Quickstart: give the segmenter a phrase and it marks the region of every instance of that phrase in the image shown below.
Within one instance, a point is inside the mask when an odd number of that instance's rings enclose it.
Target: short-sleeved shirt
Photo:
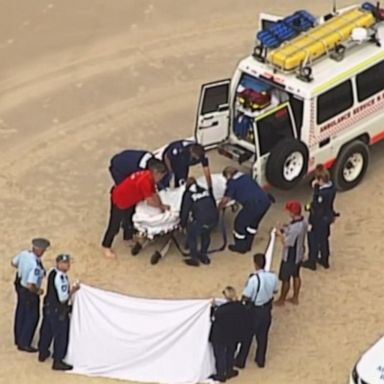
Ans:
[[[126,150],[119,153],[112,157],[110,165],[113,170],[124,176],[124,178],[137,171],[146,169],[148,161],[153,158],[153,154],[147,151],[143,150]]]
[[[54,281],[54,286],[56,290],[58,298],[61,303],[66,302],[68,301],[69,297],[70,289],[70,285],[68,277],[65,273],[55,268],[56,272],[55,278]]]
[[[209,167],[209,162],[208,157],[205,155],[197,159],[192,158],[190,151],[190,146],[197,143],[190,140],[179,140],[171,143],[166,147],[163,153],[163,160],[167,156],[171,162],[172,165],[180,166],[185,166],[187,167],[196,165],[201,163],[203,167]]]
[[[262,210],[263,210],[269,207],[271,203],[269,198],[267,194],[259,185],[250,175],[239,172],[237,172],[232,178],[227,181],[225,196],[240,203],[240,204],[244,206],[250,203],[253,203],[257,206]]]
[[[258,306],[263,305],[272,300],[274,293],[278,288],[278,279],[275,273],[262,270],[260,270],[252,274],[251,274],[246,283],[243,293],[243,295],[247,297],[252,301],[254,305]],[[260,280],[260,285],[259,292],[257,292],[259,285]],[[258,280],[257,275],[259,278]]]
[[[112,201],[114,205],[121,209],[127,209],[134,206],[138,203],[152,196],[156,191],[155,186],[155,182],[151,172],[146,170],[147,171],[142,171],[136,172],[131,175],[122,182],[113,188],[112,193]]]
[[[12,262],[17,268],[17,273],[20,280],[20,285],[27,289],[28,284],[33,284],[37,287],[40,288],[43,279],[45,275],[45,270],[43,266],[39,257],[35,255],[32,251],[25,250],[21,252],[13,258]]]
[[[288,260],[297,264],[301,262],[304,258],[305,250],[305,241],[308,229],[307,221],[302,217],[300,219],[292,220],[284,230],[284,245],[282,258],[286,263]]]

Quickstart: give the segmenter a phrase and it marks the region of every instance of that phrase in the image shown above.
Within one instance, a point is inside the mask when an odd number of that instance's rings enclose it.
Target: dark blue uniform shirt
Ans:
[[[250,175],[244,174],[238,171],[232,178],[227,181],[227,185],[225,193],[225,196],[240,203],[242,206],[246,206],[248,204],[256,204],[256,206],[262,210],[268,208],[271,203],[270,199],[268,195],[258,184]]]
[[[197,144],[193,141],[187,140],[179,140],[169,144],[168,147],[164,150],[163,159],[166,155],[170,159],[171,163],[181,167],[181,166],[186,167],[192,166],[201,163],[205,167],[209,166],[209,162],[207,156],[205,155],[198,159],[193,159],[190,152],[189,147],[194,144]]]
[[[327,224],[331,224],[335,218],[334,203],[335,198],[336,194],[336,189],[334,185],[330,182],[322,186],[316,185],[314,189],[309,218],[309,223],[313,224],[320,221],[326,222]]]
[[[211,194],[205,189],[195,184],[188,188],[184,193],[182,201],[180,217],[180,223],[182,227],[185,227],[190,217],[200,225],[214,225],[217,223],[219,214],[216,202]]]

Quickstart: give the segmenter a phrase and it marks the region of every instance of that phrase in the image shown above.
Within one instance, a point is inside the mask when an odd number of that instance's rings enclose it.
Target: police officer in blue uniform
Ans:
[[[317,263],[328,269],[329,267],[329,258],[330,252],[329,241],[331,225],[339,214],[334,211],[334,202],[336,195],[336,189],[331,180],[329,172],[321,165],[317,165],[315,172],[315,178],[313,182],[313,186],[314,190],[311,204],[309,208],[310,212],[308,222],[309,222],[308,245],[309,254],[308,260],[302,263],[302,267],[315,270]]]
[[[224,169],[223,174],[227,181],[227,187],[223,198],[218,207],[223,209],[229,201],[234,200],[242,205],[242,208],[235,218],[234,227],[234,244],[229,245],[228,249],[234,252],[245,253],[251,250],[254,237],[257,232],[259,224],[270,207],[272,202],[270,195],[265,192],[251,176],[240,172],[234,167],[229,166]]]
[[[235,366],[241,369],[245,366],[252,340],[254,334],[256,338],[257,346],[255,360],[256,364],[261,368],[265,367],[265,363],[268,341],[268,335],[272,320],[271,314],[273,298],[278,289],[278,279],[275,273],[263,270],[266,262],[264,253],[254,254],[253,259],[255,267],[255,272],[250,275],[247,281],[243,294],[242,300],[248,307],[251,327],[247,337],[241,346],[236,358]]]
[[[179,140],[171,143],[165,148],[162,157],[168,169],[168,174],[162,182],[163,186],[165,187],[169,186],[170,180],[174,174],[174,179],[175,187],[178,187],[187,180],[189,172],[189,167],[199,164],[202,165],[204,174],[206,178],[208,187],[211,188],[212,184],[208,158],[207,157],[203,146],[191,140]]]
[[[199,266],[200,262],[204,264],[210,264],[210,260],[208,256],[208,250],[210,243],[212,231],[218,222],[219,212],[213,195],[207,190],[198,185],[194,178],[188,178],[186,185],[186,189],[183,195],[180,216],[180,222],[181,228],[185,228],[187,233],[187,243],[190,254],[190,258],[185,260],[185,264],[192,266]],[[199,251],[197,245],[200,239],[200,249]]]
[[[109,169],[111,176],[114,181],[115,185],[119,184],[121,182],[126,178],[135,172],[147,169],[149,161],[154,158],[154,155],[150,152],[143,150],[125,150],[113,156],[111,160]]]
[[[71,307],[69,304],[70,297],[80,288],[78,284],[71,286],[68,278],[67,273],[70,268],[70,256],[67,254],[59,254],[56,259],[56,268],[52,269],[48,274],[47,293],[44,299],[43,312],[43,320],[40,331],[40,337],[38,345],[39,353],[38,360],[41,362],[45,361],[50,355],[49,349],[53,340],[53,362],[52,369],[57,370],[71,370],[73,367],[63,361],[67,352],[69,329],[69,315]]]
[[[11,263],[17,270],[15,281],[15,288],[17,296],[17,302],[15,314],[14,329],[14,340],[18,350],[28,352],[37,352],[37,349],[31,346],[32,340],[39,320],[40,304],[40,296],[45,292],[41,288],[41,284],[45,274],[45,270],[41,261],[41,258],[50,244],[49,240],[42,238],[37,238],[32,240],[32,250],[26,250],[21,252],[13,258]]]

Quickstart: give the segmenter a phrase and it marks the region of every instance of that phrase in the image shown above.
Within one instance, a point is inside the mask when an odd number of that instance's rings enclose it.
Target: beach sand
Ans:
[[[116,240],[117,261],[105,260],[101,254],[99,244],[108,219],[110,179],[107,168],[110,157],[123,148],[156,149],[168,141],[193,135],[197,102],[201,84],[230,77],[239,59],[249,54],[253,46],[260,11],[283,14],[310,6],[313,13],[324,13],[331,9],[331,2],[283,1],[258,2],[249,0],[234,1],[116,0],[85,0],[47,1],[3,0],[0,27],[0,234],[1,275],[0,280],[1,313],[0,324],[0,383],[35,383],[97,384],[117,381],[60,374],[51,370],[49,363],[38,363],[36,356],[18,352],[14,346],[12,332],[15,298],[12,282],[15,274],[10,265],[10,257],[29,246],[32,237],[46,236],[53,244],[44,257],[46,267],[52,267],[58,252],[70,252],[75,258],[70,275],[90,285],[146,297],[208,298],[219,295],[225,285],[231,284],[240,290],[252,268],[250,255],[216,254],[210,267],[188,268],[174,249],[157,267],[149,266],[150,248],[137,257],[131,257],[120,236]],[[274,309],[267,363],[265,370],[256,369],[251,359],[246,370],[234,382],[242,383],[261,382],[265,384],[290,383],[307,384],[344,383],[357,358],[384,330],[383,321],[384,298],[382,285],[383,225],[384,145],[379,145],[372,152],[371,164],[363,183],[352,191],[337,195],[337,206],[342,216],[333,227],[331,270],[304,271],[300,305]],[[294,197],[308,203],[311,191],[307,183],[289,192],[273,192],[278,200],[263,222],[254,245],[254,251],[264,251],[268,238],[268,231],[275,223],[287,219],[282,209],[285,200]],[[220,171],[227,162],[212,152],[213,171]],[[274,269],[279,270],[279,246],[274,261]],[[340,0],[339,6],[348,4]]]

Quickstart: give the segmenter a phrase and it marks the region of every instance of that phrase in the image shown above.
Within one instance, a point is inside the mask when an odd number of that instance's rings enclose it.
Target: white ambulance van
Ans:
[[[318,19],[306,11],[298,11],[286,17],[261,14],[256,46],[252,55],[240,61],[232,78],[202,85],[196,122],[195,139],[208,149],[217,148],[219,153],[249,167],[255,179],[262,185],[271,185],[280,189],[291,189],[307,174],[312,172],[318,163],[323,164],[332,171],[334,183],[340,191],[353,188],[364,178],[369,162],[370,146],[384,138],[384,13],[377,4],[366,3],[337,10]]]

